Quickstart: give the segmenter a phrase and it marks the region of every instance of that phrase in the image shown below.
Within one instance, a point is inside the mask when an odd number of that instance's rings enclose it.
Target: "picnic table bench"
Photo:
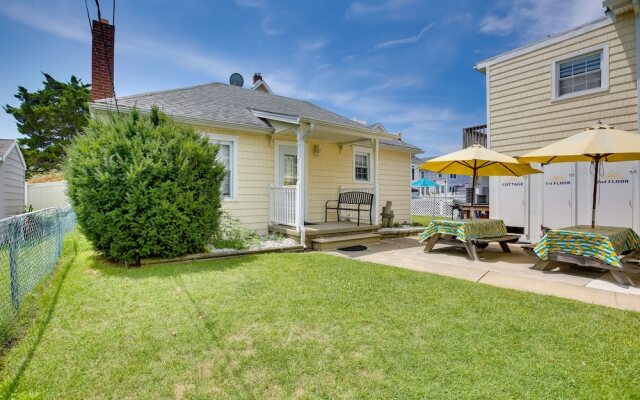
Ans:
[[[439,243],[465,249],[470,259],[475,261],[479,260],[478,251],[486,248],[491,243],[498,243],[504,253],[511,253],[508,243],[516,243],[519,239],[519,235],[508,235],[503,220],[493,220],[485,219],[475,220],[433,220],[420,236],[420,242],[427,241],[424,250],[427,253],[432,251],[435,245]]]
[[[636,278],[640,277],[640,237],[630,228],[576,226],[560,229],[552,229],[536,244],[521,246],[524,252],[539,258],[533,268],[547,272],[560,267],[557,262],[566,263],[579,266],[592,267],[610,271],[617,283],[623,285],[640,286],[640,281]]]

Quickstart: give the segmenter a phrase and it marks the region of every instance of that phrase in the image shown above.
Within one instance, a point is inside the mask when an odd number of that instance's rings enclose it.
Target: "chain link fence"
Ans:
[[[51,208],[19,215],[0,220],[0,330],[5,330],[11,323],[20,305],[39,283],[53,271],[61,254],[65,234],[75,228],[75,214],[70,206],[63,208]]]
[[[453,207],[457,203],[464,203],[464,196],[448,197],[447,198],[434,196],[427,196],[425,197],[411,198],[411,215],[418,216],[433,216],[457,219],[461,218],[460,211]]]

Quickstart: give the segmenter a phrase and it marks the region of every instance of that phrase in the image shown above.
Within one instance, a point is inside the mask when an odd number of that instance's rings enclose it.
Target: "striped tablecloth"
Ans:
[[[437,233],[456,236],[459,240],[464,241],[474,239],[503,236],[507,234],[506,227],[503,220],[497,219],[466,219],[462,220],[432,220],[419,237],[421,243]]]
[[[629,228],[613,227],[594,227],[580,225],[571,227],[550,230],[533,249],[540,259],[547,260],[549,253],[562,253],[596,258],[610,265],[620,267],[621,263],[620,258],[623,252],[640,248],[640,239],[634,230]]]

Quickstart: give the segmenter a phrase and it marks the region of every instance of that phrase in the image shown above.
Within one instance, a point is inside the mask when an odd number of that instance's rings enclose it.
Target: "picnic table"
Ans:
[[[615,280],[620,284],[636,286],[636,281],[628,274],[640,272],[639,264],[640,258],[636,253],[631,253],[640,249],[640,238],[633,229],[622,227],[611,227],[597,226],[593,228],[583,225],[579,225],[565,228],[549,230],[543,238],[533,248],[533,252],[541,259],[535,264],[534,268],[546,271],[550,271],[558,266],[553,261],[558,261],[583,266],[588,266],[610,270]]]
[[[509,253],[510,251],[507,243],[513,243],[519,240],[519,235],[508,235],[504,221],[497,219],[464,219],[462,220],[432,220],[419,237],[420,243],[427,241],[424,252],[431,252],[437,243],[446,244],[464,248],[469,256],[473,261],[478,260],[478,251],[487,247],[490,242],[498,242],[504,252]]]

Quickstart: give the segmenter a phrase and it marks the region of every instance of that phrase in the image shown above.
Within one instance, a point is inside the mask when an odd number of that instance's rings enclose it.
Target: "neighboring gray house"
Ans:
[[[25,201],[25,176],[26,164],[15,139],[0,139],[0,218],[4,218],[10,216],[23,213]]]
[[[444,186],[445,180],[450,193],[464,192],[464,188],[469,187],[471,183],[470,177],[465,175],[451,174],[440,174],[431,171],[421,170],[418,167],[431,158],[421,158],[414,156],[411,161],[411,181],[413,182],[420,179],[425,178],[429,179]]]

